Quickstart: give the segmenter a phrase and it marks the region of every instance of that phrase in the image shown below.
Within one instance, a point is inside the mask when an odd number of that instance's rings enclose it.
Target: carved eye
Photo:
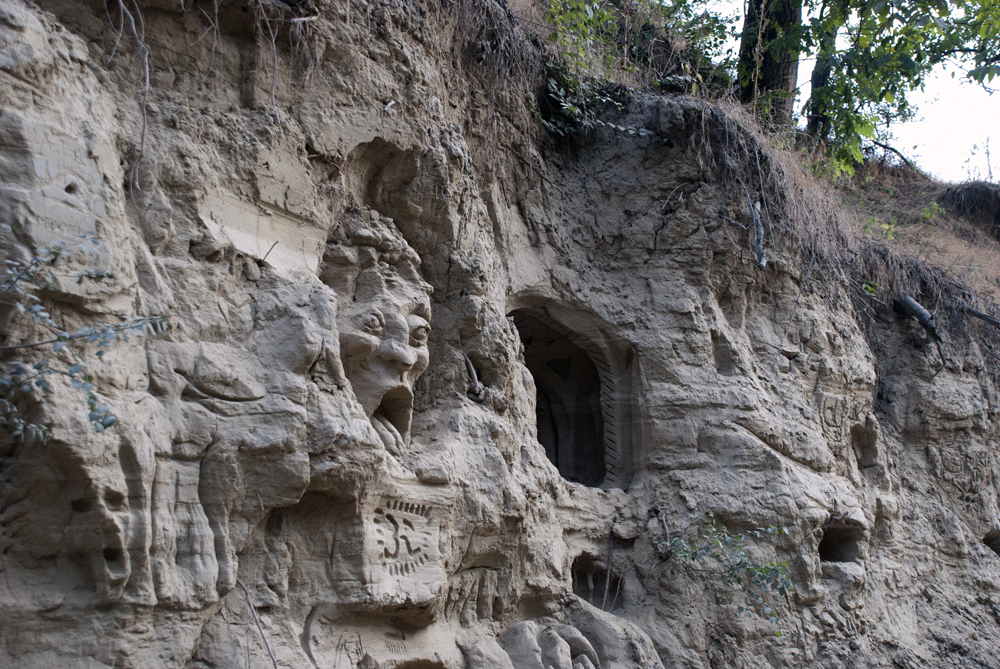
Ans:
[[[429,335],[429,327],[425,326],[420,326],[410,332],[411,346],[421,346],[426,343]]]
[[[381,314],[375,311],[373,311],[363,316],[361,320],[361,328],[365,333],[376,336],[381,335],[384,329],[384,323]]]
[[[74,512],[83,513],[88,512],[91,508],[91,502],[87,499],[82,498],[77,500],[73,500],[71,503],[71,508]]]
[[[107,491],[105,494],[105,502],[109,509],[118,509],[125,505],[125,497],[121,492],[115,491]]]
[[[429,324],[421,318],[413,316],[409,319],[409,325],[410,331],[409,333],[410,345],[416,347],[424,346],[428,340],[430,329]]]

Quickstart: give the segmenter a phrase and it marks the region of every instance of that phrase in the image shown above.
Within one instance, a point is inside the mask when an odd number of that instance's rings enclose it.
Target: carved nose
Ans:
[[[402,372],[404,372],[412,368],[417,363],[417,354],[412,348],[396,341],[383,341],[379,353],[380,359],[386,364]]]
[[[113,514],[102,506],[98,510],[96,526],[102,538],[106,541],[119,541],[125,531],[119,519]]]

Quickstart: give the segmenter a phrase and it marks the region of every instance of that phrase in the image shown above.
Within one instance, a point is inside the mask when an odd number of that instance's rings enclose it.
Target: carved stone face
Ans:
[[[93,480],[86,488],[83,493],[71,501],[72,516],[66,537],[67,547],[88,567],[94,582],[98,601],[104,603],[114,601],[120,598],[131,573],[129,555],[127,551],[130,523],[130,511],[123,482]]]
[[[427,342],[430,330],[430,310],[426,284],[420,280],[412,264],[404,261],[405,267],[392,267],[380,262],[359,272],[353,301],[341,308],[338,318],[342,362],[347,377],[359,402],[388,449],[397,455],[407,445],[412,414],[414,382],[427,368],[429,360]]]

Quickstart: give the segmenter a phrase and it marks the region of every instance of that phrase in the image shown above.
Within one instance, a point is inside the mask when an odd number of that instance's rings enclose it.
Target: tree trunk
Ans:
[[[808,107],[807,132],[812,139],[824,139],[828,137],[832,129],[827,110],[830,100],[828,88],[834,62],[834,55],[837,32],[837,28],[825,33],[822,37],[817,57],[817,61],[812,74],[810,98]]]
[[[796,33],[801,26],[802,0],[749,0],[742,34],[738,69],[741,87],[741,100],[746,104],[754,103],[767,96],[770,120],[775,124],[785,126],[791,125],[798,70],[798,49],[794,39],[789,38],[790,33]],[[778,38],[784,38],[788,41],[779,48],[772,48]]]

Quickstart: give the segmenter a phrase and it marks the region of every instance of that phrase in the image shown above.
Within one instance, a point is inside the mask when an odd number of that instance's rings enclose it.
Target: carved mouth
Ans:
[[[117,546],[112,545],[104,548],[97,559],[95,576],[97,583],[97,589],[98,605],[103,606],[111,604],[119,600],[122,596],[131,572],[128,555],[120,541]]]
[[[394,427],[403,439],[404,443],[408,442],[408,436],[412,418],[413,396],[409,388],[401,385],[391,389],[384,394],[380,403],[373,414],[372,419],[381,419]]]
[[[122,548],[114,547],[109,547],[102,550],[102,555],[105,565],[108,582],[113,585],[117,585],[126,581],[130,573],[128,555]]]

